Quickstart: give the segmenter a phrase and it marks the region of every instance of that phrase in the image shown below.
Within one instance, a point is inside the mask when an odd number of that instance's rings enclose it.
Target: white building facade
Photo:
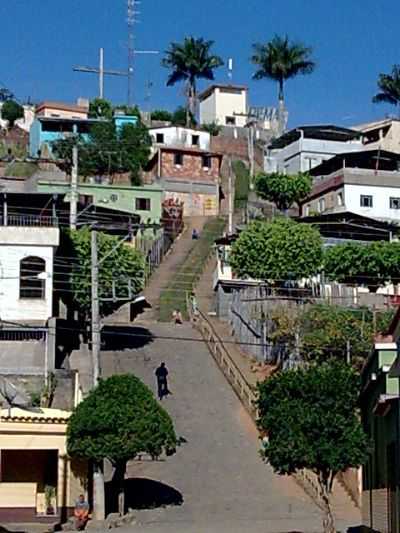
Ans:
[[[221,126],[245,127],[247,122],[248,106],[248,91],[247,87],[240,85],[233,85],[215,84],[208,88],[199,95],[199,104],[200,124],[206,124],[215,123]]]
[[[271,143],[266,152],[264,163],[264,172],[269,173],[277,172],[288,174],[295,174],[299,172],[306,172],[338,154],[362,150],[361,133],[333,126],[303,126],[290,131]]]
[[[155,145],[176,147],[195,148],[208,151],[210,150],[210,133],[194,129],[176,126],[163,126],[165,127],[150,128],[149,132]]]
[[[0,320],[12,322],[35,322],[46,323],[53,314],[53,286],[54,254],[60,240],[59,229],[55,227],[0,226]]]

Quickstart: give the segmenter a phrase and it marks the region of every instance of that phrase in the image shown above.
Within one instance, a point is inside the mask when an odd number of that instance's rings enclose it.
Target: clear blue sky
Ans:
[[[309,123],[334,123],[346,126],[382,117],[396,111],[389,106],[372,104],[370,99],[376,90],[376,80],[379,72],[389,72],[393,63],[400,62],[399,32],[400,6],[399,0],[285,0],[142,0],[140,22],[135,27],[138,48],[165,50],[170,42],[190,34],[215,40],[215,52],[225,58],[234,57],[234,82],[249,85],[251,105],[275,105],[277,92],[274,83],[267,81],[250,81],[253,69],[248,60],[253,42],[270,40],[274,33],[284,33],[313,47],[318,67],[313,75],[288,81],[286,92],[291,126]],[[1,33],[0,81],[23,99],[29,96],[35,101],[46,99],[73,101],[79,96],[92,98],[97,95],[98,84],[96,75],[73,73],[72,66],[76,64],[98,64],[98,47],[105,47],[106,68],[126,68],[126,0],[3,0],[0,4]],[[166,70],[160,66],[160,56],[136,56],[135,99],[141,106],[173,109],[183,101],[182,87],[165,88]],[[124,78],[107,78],[105,87],[106,95],[115,102],[124,102],[126,98],[126,82]],[[146,80],[152,80],[153,86],[150,103],[144,101]],[[220,68],[216,75],[218,81],[227,82],[226,68]]]

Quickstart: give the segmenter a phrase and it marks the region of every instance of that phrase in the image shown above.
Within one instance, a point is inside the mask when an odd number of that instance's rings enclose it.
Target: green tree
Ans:
[[[271,222],[259,221],[252,222],[241,234],[232,247],[230,258],[230,262],[233,270],[238,277],[266,280],[280,284],[287,279],[296,280],[316,274],[320,269],[322,262],[322,240],[317,230],[310,226],[303,224],[299,224],[287,218],[280,217]]]
[[[214,80],[214,70],[223,65],[223,61],[219,56],[210,54],[214,41],[207,41],[202,38],[186,37],[182,43],[178,43],[172,42],[162,61],[162,66],[172,70],[167,81],[167,86],[175,85],[178,82],[185,81],[187,89],[187,105],[186,126],[190,127],[190,112],[194,117],[195,113],[197,92],[196,87],[197,80],[202,78],[209,80]]]
[[[278,84],[278,97],[279,101],[283,106],[284,98],[284,84],[286,80],[293,78],[301,74],[311,74],[315,68],[315,62],[311,60],[312,49],[301,43],[291,42],[287,35],[283,36],[275,35],[272,40],[264,44],[260,43],[253,44],[253,54],[250,61],[259,68],[253,75],[253,79],[258,80],[266,78],[276,81]]]
[[[159,109],[151,112],[151,120],[155,121],[170,122],[172,121],[172,114],[171,112],[166,110]]]
[[[340,244],[336,246],[327,248],[324,254],[324,268],[326,276],[329,280],[347,283],[358,284],[366,284],[373,293],[381,286],[390,281],[396,283],[400,281],[400,242],[391,242],[379,241],[368,244],[350,243]]]
[[[109,120],[111,120],[113,116],[113,108],[111,102],[105,99],[100,98],[96,98],[89,102],[89,109],[88,116],[91,118],[103,118]]]
[[[17,120],[24,117],[24,108],[14,100],[7,99],[3,104],[1,108],[1,116],[3,119],[8,121],[8,128],[12,128]]]
[[[298,203],[305,198],[310,193],[312,186],[312,178],[308,174],[300,173],[293,175],[287,175],[279,173],[266,174],[260,173],[256,178],[255,183],[256,191],[259,196],[274,203],[280,211],[285,212],[293,206],[293,204]]]
[[[333,484],[336,474],[351,467],[358,467],[366,461],[368,450],[368,442],[361,425],[357,410],[360,381],[355,371],[345,364],[337,361],[331,361],[321,365],[280,372],[258,385],[259,395],[258,405],[259,413],[258,427],[269,436],[261,451],[263,456],[276,472],[282,475],[292,474],[301,469],[309,469],[316,474],[324,503],[325,515],[323,526],[326,533],[335,533],[334,520],[331,505],[331,497]]]
[[[400,65],[393,65],[391,74],[380,73],[378,79],[377,83],[379,91],[373,98],[372,101],[375,103],[388,103],[397,107],[400,103]]]
[[[87,141],[80,136],[56,140],[52,144],[53,154],[59,159],[58,166],[70,175],[72,167],[72,148],[76,142],[78,146],[78,160],[79,174],[86,177],[91,175],[112,176],[117,173],[129,172],[132,185],[141,185],[141,172],[150,157],[151,139],[147,128],[140,120],[135,124],[126,124],[117,130],[114,121],[106,121],[92,125]]]
[[[394,316],[394,309],[383,310],[374,312],[367,308],[350,308],[322,303],[313,305],[299,306],[289,309],[284,305],[275,307],[268,313],[269,327],[268,339],[276,347],[280,347],[281,358],[284,363],[291,360],[293,355],[299,353],[301,360],[308,363],[321,363],[333,358],[343,362],[347,360],[349,348],[350,361],[353,368],[360,371],[369,353],[376,334],[385,333]]]
[[[219,134],[222,130],[222,126],[218,125],[216,122],[212,122],[210,123],[202,124],[201,127],[202,130],[207,132],[212,136],[218,136]]]
[[[193,114],[189,110],[189,112],[185,108],[180,106],[173,112],[171,121],[172,125],[177,126],[195,127],[197,123],[195,118]]]
[[[113,298],[113,282],[115,287],[115,293],[120,298],[129,296],[129,280],[133,295],[137,294],[143,289],[144,275],[144,259],[141,253],[127,244],[120,244],[120,238],[98,232],[99,282],[100,313],[103,317],[113,312],[119,304],[109,301],[102,301],[102,298]],[[70,280],[75,304],[87,320],[91,313],[91,244],[90,229],[86,227],[69,233],[69,248],[76,259],[71,267]]]
[[[142,184],[141,177],[141,172],[148,161],[151,153],[151,147],[152,141],[147,127],[140,121],[136,124],[127,124],[123,126],[119,134],[119,142],[121,146],[120,157],[119,164],[128,171],[130,172],[131,184],[138,186]]]
[[[124,480],[128,461],[135,459],[140,454],[147,453],[154,459],[165,453],[169,455],[176,452],[177,440],[172,421],[169,415],[158,403],[149,388],[133,375],[126,374],[113,376],[100,382],[75,409],[68,422],[67,435],[67,449],[70,456],[93,460],[100,468],[104,459],[108,459],[115,468],[114,478],[119,488],[119,511],[121,515],[125,512],[124,492]]]
[[[309,361],[322,362],[332,357],[346,362],[348,348],[352,366],[359,371],[369,354],[375,335],[379,332],[385,332],[393,317],[393,310],[388,310],[378,314],[378,320],[375,320],[374,314],[369,308],[359,308],[355,309],[326,304],[317,304],[307,308],[300,317],[301,343],[301,351],[304,359]]]

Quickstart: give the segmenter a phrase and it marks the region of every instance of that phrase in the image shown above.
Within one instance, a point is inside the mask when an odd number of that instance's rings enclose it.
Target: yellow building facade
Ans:
[[[0,411],[0,523],[11,522],[55,522],[64,521],[73,513],[74,505],[80,494],[85,494],[87,489],[87,463],[68,457],[66,447],[66,430],[70,412],[46,408],[34,408],[24,409],[13,407]]]

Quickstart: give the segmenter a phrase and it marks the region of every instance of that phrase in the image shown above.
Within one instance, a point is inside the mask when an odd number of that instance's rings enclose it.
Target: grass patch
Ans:
[[[22,162],[11,162],[5,169],[5,176],[18,177],[24,177],[28,178],[32,176],[38,169],[36,163]]]
[[[160,313],[159,317],[160,321],[165,322],[170,321],[174,309],[179,309],[186,320],[188,318],[186,306],[186,294],[194,289],[195,284],[202,273],[204,267],[214,243],[215,239],[221,236],[226,225],[226,221],[222,218],[213,218],[206,222],[201,233],[198,241],[194,241],[195,243],[171,281],[161,294],[160,299]]]

